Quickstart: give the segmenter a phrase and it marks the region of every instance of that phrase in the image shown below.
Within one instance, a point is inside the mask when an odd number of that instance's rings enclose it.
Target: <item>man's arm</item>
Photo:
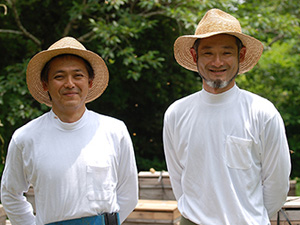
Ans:
[[[22,194],[27,191],[29,187],[29,182],[26,181],[24,172],[23,167],[22,155],[20,150],[15,143],[14,139],[12,139],[9,146],[8,151],[5,167],[2,178],[1,185],[1,201],[4,208],[12,224],[17,225],[35,225],[35,217],[33,214],[33,209],[30,203],[26,199]]]
[[[120,207],[120,213],[119,211],[120,219],[121,224],[134,209],[137,204],[138,200],[138,179],[136,163],[134,153],[132,142],[129,134],[124,124],[123,136],[120,142],[119,164],[118,171],[117,199],[117,201]]]
[[[262,178],[263,186],[264,204],[268,212],[269,218],[271,218],[282,206],[285,202],[289,188],[289,178],[291,169],[290,154],[285,132],[284,124],[281,117],[279,113],[274,116],[266,123],[262,133],[261,134],[261,138],[264,149],[262,155]]]
[[[164,150],[168,171],[169,173],[173,192],[177,201],[178,201],[182,194],[183,193],[181,185],[182,167],[175,151],[174,144],[174,135],[173,133],[174,131],[172,127],[174,126],[173,122],[170,117],[170,115],[167,110],[164,120],[163,133],[163,140]]]

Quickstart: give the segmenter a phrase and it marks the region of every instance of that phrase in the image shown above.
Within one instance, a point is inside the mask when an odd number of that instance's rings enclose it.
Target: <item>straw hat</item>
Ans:
[[[70,37],[64,37],[53,44],[46,50],[40,52],[33,57],[28,64],[26,75],[27,85],[30,92],[33,97],[39,102],[47,105],[48,106],[52,106],[52,103],[49,98],[48,93],[44,91],[43,86],[41,80],[41,72],[47,62],[57,55],[66,54],[72,54],[77,55],[83,58],[89,62],[94,71],[95,76],[93,82],[92,88],[90,88],[86,99],[86,103],[92,101],[100,96],[104,91],[108,85],[109,75],[107,67],[105,63],[101,57],[95,53],[86,49],[83,45],[74,38]]]
[[[182,66],[189,70],[197,72],[197,66],[192,57],[190,50],[193,46],[196,39],[201,38],[206,38],[214,35],[223,34],[227,34],[235,36],[241,40],[243,44],[247,49],[244,61],[240,63],[240,67],[239,74],[244,73],[248,71],[254,67],[257,63],[263,51],[263,44],[258,40],[250,36],[243,34],[241,28],[239,21],[234,17],[218,9],[210,9],[204,16],[199,23],[197,27],[194,35],[187,35],[181,36],[175,41],[174,48],[174,53],[176,61]]]

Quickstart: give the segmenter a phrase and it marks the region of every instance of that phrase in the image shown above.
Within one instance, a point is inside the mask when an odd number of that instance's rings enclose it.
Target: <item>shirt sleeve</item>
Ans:
[[[167,110],[167,111],[164,118],[163,135],[163,140],[164,150],[166,161],[167,166],[170,177],[170,179],[172,186],[173,192],[177,201],[179,200],[183,193],[181,186],[181,179],[183,167],[181,166],[179,158],[177,153],[174,147],[174,129],[171,128],[174,126],[172,119],[171,121],[171,115],[169,114],[169,110]]]
[[[125,125],[124,126],[123,136],[120,142],[119,164],[118,171],[117,197],[117,201],[120,208],[119,214],[120,218],[120,222],[122,223],[134,209],[137,204],[138,200],[138,179],[136,163],[134,153],[132,142],[129,134]]]
[[[289,179],[291,168],[290,155],[283,121],[278,112],[277,114],[267,121],[263,130],[261,134],[261,138],[263,147],[262,160],[262,178],[263,188],[264,204],[268,212],[269,218],[278,212],[285,202],[289,188]]]
[[[23,164],[22,155],[21,151],[16,144],[14,139],[12,139],[9,145],[7,157],[4,171],[2,176],[1,187],[1,198],[2,204],[12,224],[17,225],[35,225],[35,217],[33,214],[33,209],[30,203],[26,199],[23,195],[28,190],[30,185],[26,178],[25,173],[23,169]]]

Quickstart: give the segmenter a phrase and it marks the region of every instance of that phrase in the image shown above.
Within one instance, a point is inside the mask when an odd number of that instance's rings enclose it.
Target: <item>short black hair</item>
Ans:
[[[73,54],[61,54],[52,58],[46,63],[41,72],[40,78],[42,83],[48,83],[48,74],[50,69],[50,65],[51,61],[57,58],[59,58],[69,56],[74,56],[79,58],[83,60],[84,62],[89,75],[89,80],[93,80],[95,76],[94,71],[92,67],[89,62],[85,59],[77,55]]]

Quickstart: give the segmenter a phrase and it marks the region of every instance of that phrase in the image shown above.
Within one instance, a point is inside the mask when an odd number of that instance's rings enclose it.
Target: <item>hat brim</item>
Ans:
[[[28,64],[26,74],[26,79],[28,88],[32,96],[39,102],[45,104],[50,107],[52,106],[52,102],[51,102],[47,92],[43,89],[43,85],[41,81],[41,72],[47,62],[57,55],[66,54],[72,54],[77,55],[83,58],[88,61],[93,69],[95,74],[92,87],[90,88],[85,102],[87,103],[92,101],[99,97],[103,93],[106,88],[108,84],[109,78],[109,73],[106,65],[102,58],[98,55],[92,51],[72,48],[60,48],[62,49],[44,50],[37,54],[32,58]]]
[[[198,71],[197,66],[192,57],[190,50],[193,46],[196,39],[200,39],[209,37],[220,34],[227,34],[235,36],[241,40],[243,44],[246,48],[246,53],[244,62],[240,62],[239,69],[239,74],[245,73],[253,68],[258,62],[262,54],[264,48],[262,43],[258,40],[250,36],[246,35],[242,33],[234,32],[212,32],[214,33],[209,33],[201,35],[187,35],[181,36],[177,38],[174,44],[174,56],[176,60],[179,64],[185,68],[196,72]]]

